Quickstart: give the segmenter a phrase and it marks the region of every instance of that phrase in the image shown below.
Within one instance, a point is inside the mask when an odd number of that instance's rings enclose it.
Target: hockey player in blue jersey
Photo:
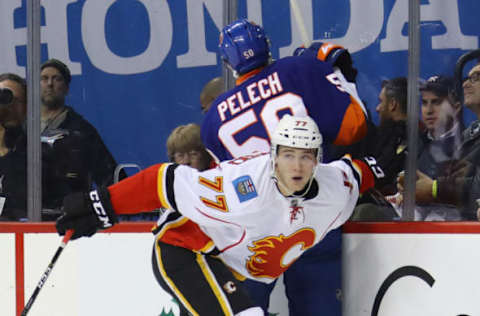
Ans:
[[[333,69],[331,64],[306,55],[286,57],[275,61],[271,58],[269,42],[262,27],[245,20],[239,20],[225,27],[220,34],[219,51],[224,62],[233,72],[236,78],[236,87],[219,96],[214,102],[206,115],[202,125],[202,140],[209,151],[220,161],[237,157],[256,152],[267,152],[270,146],[270,137],[282,116],[287,113],[296,116],[310,116],[315,120],[324,139],[324,144],[349,145],[363,138],[366,132],[366,119],[364,106],[357,96],[355,85],[349,82],[340,71]],[[337,296],[341,287],[340,230],[328,234],[321,246],[313,247],[283,275],[289,304],[290,315],[318,315],[319,311],[326,315],[341,315],[341,303]],[[250,294],[266,312],[273,285],[258,284],[253,281],[248,283]]]

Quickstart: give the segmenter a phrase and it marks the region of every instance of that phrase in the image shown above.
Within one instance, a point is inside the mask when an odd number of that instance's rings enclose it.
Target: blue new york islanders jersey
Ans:
[[[334,71],[329,64],[309,57],[300,56],[282,58],[259,70],[255,70],[239,78],[236,87],[220,96],[216,99],[207,113],[203,122],[201,131],[203,144],[221,161],[234,158],[257,151],[262,152],[268,152],[270,147],[270,135],[283,115],[289,113],[294,116],[311,116],[317,123],[325,143],[333,143],[339,145],[349,145],[362,138],[366,132],[366,120],[363,105],[339,71]]]

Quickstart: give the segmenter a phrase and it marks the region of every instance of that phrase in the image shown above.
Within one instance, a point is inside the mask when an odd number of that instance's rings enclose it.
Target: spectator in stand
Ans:
[[[379,118],[379,126],[376,132],[375,141],[371,143],[374,146],[372,154],[381,152],[387,146],[395,146],[397,152],[404,152],[407,143],[406,134],[407,106],[407,78],[403,77],[398,77],[382,82],[382,88],[379,95],[379,103],[376,108]],[[390,178],[375,187],[384,195],[388,195],[396,193],[396,189],[395,178]],[[399,172],[404,170],[405,159],[399,159],[394,162],[398,165],[395,169]]]
[[[225,91],[224,83],[222,77],[215,77],[205,84],[201,92],[200,97],[200,101],[202,113],[206,113],[209,109],[216,98]]]
[[[399,154],[392,159],[390,164],[394,165],[393,169],[398,173],[404,170],[406,155],[405,149],[407,144],[406,131],[407,109],[407,78],[403,77],[398,77],[382,81],[382,87],[379,94],[379,103],[376,108],[379,118],[379,126],[370,126],[367,136],[362,142],[362,146],[356,145],[357,151],[360,147],[360,152],[353,152],[357,155],[378,155],[387,148],[393,148]],[[390,202],[385,199],[385,197],[397,193],[396,182],[396,175],[392,174],[390,177],[386,177],[383,181],[376,183],[375,188],[371,189],[364,194],[359,201],[351,220],[362,221],[389,221],[393,220],[399,216]],[[343,152],[351,152],[350,148],[346,148]]]
[[[26,114],[26,95],[27,87],[25,79],[15,74],[9,73],[0,74],[0,220],[20,220],[26,218],[26,137],[22,126],[24,122]]]
[[[454,83],[453,78],[442,76],[433,76],[426,81],[420,88],[421,96],[421,106],[422,122],[425,128],[424,133],[426,146],[419,159],[419,169],[431,176],[437,176],[440,163],[453,159],[454,152],[459,146],[461,142],[463,129],[462,112],[461,104],[454,90]],[[424,159],[426,160],[423,168],[422,165]]]
[[[200,133],[200,125],[193,123],[185,125],[181,125],[174,129],[167,139],[167,151],[170,161],[180,164],[187,165],[200,171],[204,171],[210,167],[212,158],[211,157],[206,150],[201,140]]]
[[[465,106],[475,113],[477,120],[471,123],[469,127],[463,132],[463,140],[458,150],[453,156],[459,158],[452,160],[445,175],[433,178],[422,172],[418,172],[418,176],[415,195],[417,204],[426,204],[437,203],[455,205],[460,211],[460,217],[464,220],[479,220],[477,199],[480,199],[480,170],[479,166],[480,156],[480,111],[480,63],[477,63],[470,71],[467,78],[463,83],[464,101]],[[403,186],[404,176],[399,176],[399,190],[404,190]]]
[[[41,129],[43,173],[43,220],[52,220],[59,214],[58,210],[62,204],[64,196],[72,192],[84,191],[91,189],[94,183],[99,186],[112,184],[115,169],[117,164],[112,155],[106,147],[96,129],[71,107],[65,104],[65,99],[69,91],[71,76],[70,70],[64,63],[56,59],[50,59],[41,65],[41,76],[40,80],[41,96]],[[120,179],[127,176],[123,171]]]
[[[460,146],[462,136],[463,126],[461,104],[456,95],[454,88],[454,83],[453,78],[442,76],[433,76],[426,81],[420,88],[421,96],[421,104],[422,122],[425,126],[425,130],[422,134],[422,141],[423,147],[422,151],[419,155],[417,165],[420,171],[431,178],[446,176],[445,172],[449,170],[449,166],[452,160],[456,159],[459,152],[455,150]],[[417,205],[415,212],[415,219],[427,221],[440,220],[457,220],[461,219],[458,209],[452,205],[436,203],[430,203],[426,205]]]

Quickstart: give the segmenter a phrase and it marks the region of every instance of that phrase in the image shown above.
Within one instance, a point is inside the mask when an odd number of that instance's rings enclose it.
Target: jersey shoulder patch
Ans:
[[[255,186],[250,176],[249,175],[245,175],[237,178],[232,181],[233,185],[240,202],[244,202],[258,196]]]

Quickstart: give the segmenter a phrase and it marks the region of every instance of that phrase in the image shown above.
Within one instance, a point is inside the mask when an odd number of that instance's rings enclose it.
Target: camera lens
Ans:
[[[13,94],[11,90],[7,88],[0,88],[0,104],[9,104],[12,102],[13,98]]]

